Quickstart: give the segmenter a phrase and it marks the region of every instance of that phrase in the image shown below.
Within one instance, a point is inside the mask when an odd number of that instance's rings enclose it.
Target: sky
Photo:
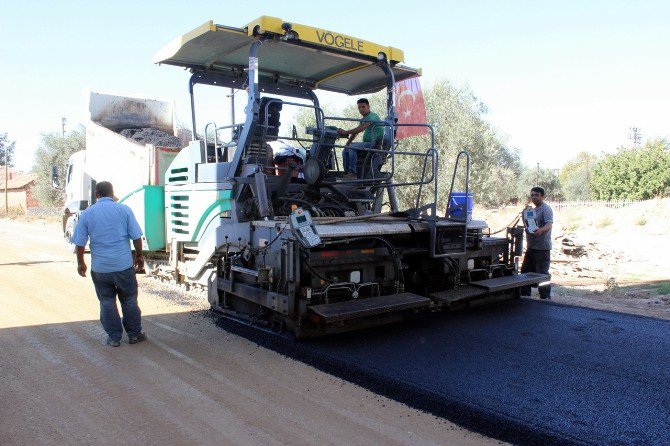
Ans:
[[[522,162],[530,167],[559,168],[583,150],[595,154],[614,152],[621,145],[630,146],[629,128],[640,128],[643,143],[650,138],[670,138],[670,25],[670,1],[577,0],[549,1],[407,1],[365,2],[344,0],[334,3],[298,0],[269,2],[260,0],[230,1],[81,1],[53,2],[30,0],[4,0],[0,20],[0,130],[15,142],[15,167],[28,172],[42,133],[61,132],[62,117],[66,118],[66,132],[84,121],[84,88],[175,100],[179,116],[188,123],[188,73],[176,67],[154,65],[152,56],[170,41],[211,19],[218,24],[240,27],[263,15],[334,31],[404,50],[406,65],[422,68],[424,88],[442,78],[469,89],[488,106],[487,118],[511,147],[519,149]]]

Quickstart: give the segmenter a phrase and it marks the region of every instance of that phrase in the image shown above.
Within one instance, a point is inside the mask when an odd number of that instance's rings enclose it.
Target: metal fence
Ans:
[[[563,210],[567,210],[575,208],[592,207],[603,207],[615,209],[619,209],[632,204],[640,202],[639,201],[627,200],[610,200],[588,201],[583,201],[579,200],[577,201],[565,201],[547,202],[553,210],[559,211]]]

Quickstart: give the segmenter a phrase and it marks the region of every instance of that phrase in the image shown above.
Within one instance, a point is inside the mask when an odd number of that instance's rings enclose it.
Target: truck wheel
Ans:
[[[64,236],[65,240],[69,243],[73,243],[72,242],[71,240],[74,233],[75,228],[76,224],[74,215],[71,215],[67,220],[66,222]]]

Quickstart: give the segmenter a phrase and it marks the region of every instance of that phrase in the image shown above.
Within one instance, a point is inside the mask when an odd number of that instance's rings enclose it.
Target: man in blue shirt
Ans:
[[[338,134],[342,136],[349,136],[342,153],[343,165],[345,172],[345,178],[357,178],[357,160],[360,149],[366,149],[371,148],[373,139],[381,142],[384,132],[383,126],[379,124],[380,118],[377,114],[371,111],[369,101],[365,97],[357,100],[357,107],[359,112],[363,117],[358,126],[350,130],[338,129]],[[352,143],[356,136],[363,131],[363,142],[359,143]]]
[[[113,187],[111,183],[104,181],[96,184],[95,193],[97,202],[82,213],[77,224],[71,241],[76,245],[76,251],[79,275],[85,278],[87,269],[84,259],[85,246],[90,238],[91,266],[91,275],[100,304],[100,318],[104,329],[108,335],[107,344],[114,347],[119,347],[124,328],[131,344],[147,340],[141,326],[141,312],[137,302],[138,288],[135,271],[142,268],[144,261],[142,253],[142,232],[131,209],[125,205],[117,203],[113,200]],[[123,320],[119,316],[116,301],[117,295],[121,305]],[[133,241],[136,254],[133,260],[129,240]]]

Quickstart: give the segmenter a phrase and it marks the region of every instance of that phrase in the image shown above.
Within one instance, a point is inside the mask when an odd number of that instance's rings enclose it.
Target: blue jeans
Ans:
[[[100,304],[100,319],[105,331],[112,340],[120,342],[124,328],[129,338],[138,336],[142,333],[141,320],[141,311],[137,302],[138,286],[134,270],[132,267],[123,271],[106,273],[90,272]],[[117,295],[121,305],[123,319],[120,318],[116,303]]]
[[[352,143],[343,149],[342,155],[343,163],[343,167],[346,173],[357,173],[357,161],[359,149],[363,149],[370,148],[370,143],[361,142],[359,143]]]

